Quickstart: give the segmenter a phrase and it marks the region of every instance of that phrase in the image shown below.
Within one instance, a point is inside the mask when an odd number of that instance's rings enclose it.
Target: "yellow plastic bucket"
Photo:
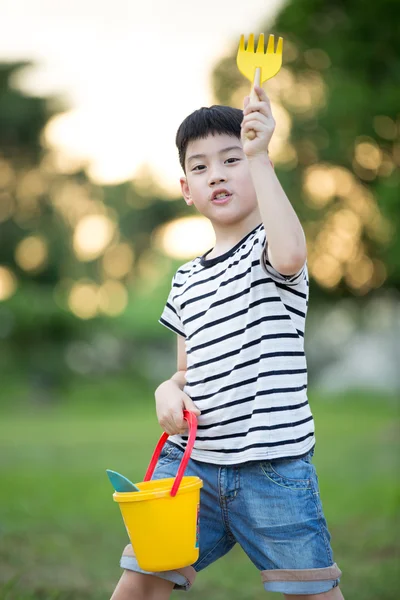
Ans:
[[[115,492],[112,497],[119,505],[124,523],[140,567],[146,571],[165,571],[192,565],[199,557],[199,529],[200,489],[203,485],[202,479],[193,476],[183,477],[195,439],[197,428],[196,416],[184,410],[184,417],[189,422],[189,440],[176,477],[156,480],[150,480],[168,434],[164,433],[161,437],[154,452],[143,482],[134,484],[139,488],[139,492]]]

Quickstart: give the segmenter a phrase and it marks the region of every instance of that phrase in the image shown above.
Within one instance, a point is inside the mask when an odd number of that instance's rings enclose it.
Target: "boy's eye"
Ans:
[[[240,161],[240,158],[232,157],[231,157],[227,159],[226,160],[225,162],[229,164],[234,164],[234,162]],[[201,171],[205,169],[207,167],[204,165],[197,165],[191,170],[194,171]]]

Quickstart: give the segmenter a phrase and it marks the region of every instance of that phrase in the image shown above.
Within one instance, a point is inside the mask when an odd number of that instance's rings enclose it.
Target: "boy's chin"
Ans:
[[[221,225],[229,227],[230,226],[234,226],[238,225],[246,220],[248,216],[247,214],[239,213],[236,211],[227,212],[229,211],[221,212],[222,213],[206,216],[211,222],[212,224]]]

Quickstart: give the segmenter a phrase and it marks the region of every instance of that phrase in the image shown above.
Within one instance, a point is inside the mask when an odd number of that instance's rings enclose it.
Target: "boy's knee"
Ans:
[[[155,576],[127,570],[124,570],[120,580],[110,600],[168,600],[175,584]]]

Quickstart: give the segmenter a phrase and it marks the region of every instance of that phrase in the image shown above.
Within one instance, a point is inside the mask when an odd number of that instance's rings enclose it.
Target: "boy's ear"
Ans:
[[[186,204],[189,206],[193,205],[193,201],[191,197],[189,186],[187,182],[186,177],[181,177],[180,180],[181,188]]]

